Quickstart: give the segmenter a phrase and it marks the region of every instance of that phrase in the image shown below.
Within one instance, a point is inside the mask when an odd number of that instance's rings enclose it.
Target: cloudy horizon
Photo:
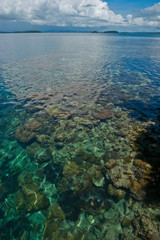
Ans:
[[[125,15],[122,10],[121,12],[119,7],[121,1],[114,7],[112,7],[111,1],[93,0],[28,0],[1,0],[0,5],[0,31],[23,30],[37,28],[38,30],[42,30],[57,29],[61,28],[65,30],[74,29],[103,29],[132,30],[137,31],[144,30],[148,30],[155,31],[160,29],[160,2],[154,1],[150,1],[150,5],[146,3],[146,7],[142,8],[140,1],[139,2],[139,9],[129,8],[125,9],[127,4],[124,5]],[[122,2],[127,3],[127,0],[123,0]]]

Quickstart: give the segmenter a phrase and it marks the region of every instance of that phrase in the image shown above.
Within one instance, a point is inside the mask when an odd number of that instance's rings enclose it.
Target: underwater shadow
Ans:
[[[147,182],[148,182],[146,186],[145,187],[146,196],[145,201],[147,203],[159,203],[160,197],[160,119],[160,115],[158,116],[157,117],[157,121],[159,118],[159,121],[150,124],[145,128],[145,132],[140,133],[137,138],[135,144],[136,147],[138,152],[141,153],[142,158],[143,161],[148,163],[151,167],[151,172],[150,176],[146,177]]]
[[[136,151],[141,157],[142,161],[148,163],[151,167],[150,176],[144,176],[144,178],[147,183],[145,187],[146,196],[145,201],[147,203],[158,203],[160,198],[160,96],[153,96],[149,100],[145,102],[138,100],[123,100],[123,102],[119,104],[122,108],[126,108],[129,112],[129,116],[133,119],[136,124],[137,121],[142,124],[142,131],[139,131],[134,142],[135,147]]]
[[[143,101],[138,99],[121,98],[120,100],[116,105],[122,108],[122,109],[126,109],[129,110],[129,116],[139,121],[159,121],[160,119],[160,96],[152,96],[154,97],[150,97],[150,99],[147,99]]]

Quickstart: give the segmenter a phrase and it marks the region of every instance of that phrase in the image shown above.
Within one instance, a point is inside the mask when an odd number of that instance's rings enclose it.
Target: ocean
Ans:
[[[24,33],[19,34],[0,34],[0,240],[131,240],[154,240],[160,238],[160,141],[160,35],[148,34],[60,33]]]

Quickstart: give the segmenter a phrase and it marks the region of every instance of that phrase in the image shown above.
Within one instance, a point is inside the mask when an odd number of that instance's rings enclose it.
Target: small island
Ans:
[[[106,31],[102,32],[99,32],[95,30],[90,33],[103,33],[114,34],[118,34],[120,32],[113,30]]]
[[[116,31],[112,30],[113,31],[104,31],[104,33],[111,33],[116,34],[114,33],[118,34],[120,32]]]
[[[90,33],[100,33],[97,31],[93,31]]]
[[[16,31],[13,33],[41,33],[41,31],[34,30],[31,30],[27,31]]]

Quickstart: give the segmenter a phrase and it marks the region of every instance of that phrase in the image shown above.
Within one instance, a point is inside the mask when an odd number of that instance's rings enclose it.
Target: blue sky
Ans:
[[[119,12],[120,13],[127,12],[131,11],[131,12],[135,10],[142,9],[152,6],[156,3],[158,3],[158,1],[156,0],[109,0],[104,2],[108,2],[109,6],[114,10]]]
[[[70,30],[79,31],[88,30],[92,29],[97,30],[108,30],[112,29],[122,31],[160,31],[160,2],[155,0],[91,0],[0,0],[0,31],[34,30],[40,30],[44,31],[51,30],[60,31]]]

